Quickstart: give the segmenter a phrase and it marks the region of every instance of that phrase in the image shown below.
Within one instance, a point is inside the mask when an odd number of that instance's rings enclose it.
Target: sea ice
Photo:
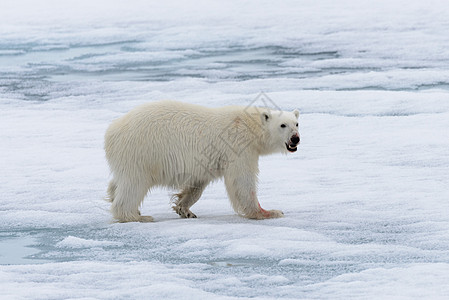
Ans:
[[[447,33],[449,9],[448,1],[279,1],[202,1],[194,4],[176,0],[160,1],[59,1],[3,0],[0,5],[0,218],[0,299],[103,299],[156,298],[215,299],[257,298],[278,299],[418,298],[445,299],[449,293],[449,188],[449,37]],[[296,154],[263,157],[260,161],[259,200],[264,208],[284,210],[285,218],[257,221],[239,218],[230,207],[222,181],[212,184],[192,209],[199,219],[181,219],[170,209],[170,191],[156,189],[145,199],[141,213],[155,217],[155,223],[112,223],[108,202],[102,200],[110,177],[103,150],[103,135],[110,122],[143,102],[170,98],[208,106],[247,105],[259,97],[261,91],[283,110],[300,109],[301,146]]]

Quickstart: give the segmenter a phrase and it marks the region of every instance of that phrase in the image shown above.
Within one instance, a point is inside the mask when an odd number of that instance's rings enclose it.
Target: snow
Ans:
[[[84,248],[101,247],[122,246],[124,244],[119,242],[103,241],[89,240],[75,237],[73,236],[68,236],[68,237],[61,241],[56,244],[56,247],[61,248]]]
[[[59,1],[3,0],[0,5],[0,158],[0,299],[137,299],[141,298],[232,299],[240,298],[331,299],[445,299],[449,293],[449,188],[449,36],[449,4],[445,1],[281,1],[274,4],[269,1],[202,1],[188,4],[182,1]],[[285,218],[259,221],[243,219],[232,212],[222,181],[209,186],[192,210],[199,219],[181,219],[169,208],[170,191],[157,189],[146,198],[141,211],[156,218],[154,223],[112,223],[108,203],[102,200],[110,177],[102,148],[104,132],[111,121],[141,103],[163,99],[173,99],[210,106],[261,104],[264,96],[285,110],[300,109],[301,144],[296,154],[267,156],[260,159],[259,200],[265,209],[283,209]]]

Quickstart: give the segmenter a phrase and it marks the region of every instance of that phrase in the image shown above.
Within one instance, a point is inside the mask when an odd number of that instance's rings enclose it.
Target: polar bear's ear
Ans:
[[[296,108],[293,112],[297,119],[299,116],[299,110],[297,109]]]
[[[267,112],[262,112],[261,117],[263,123],[265,123],[269,121],[271,117],[270,116]]]

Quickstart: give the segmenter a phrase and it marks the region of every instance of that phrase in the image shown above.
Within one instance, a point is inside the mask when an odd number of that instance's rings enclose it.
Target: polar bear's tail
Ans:
[[[108,187],[107,192],[107,197],[106,195],[105,200],[112,203],[114,201],[115,197],[115,192],[117,188],[117,186],[113,180],[111,180]]]

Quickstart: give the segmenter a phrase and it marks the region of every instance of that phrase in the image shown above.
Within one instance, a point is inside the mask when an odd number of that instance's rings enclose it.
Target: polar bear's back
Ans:
[[[210,108],[198,105],[172,101],[162,101],[144,104],[135,108],[120,118],[114,121],[109,128],[107,133],[113,133],[131,138],[146,138],[139,143],[143,145],[146,142],[153,144],[158,142],[166,144],[172,144],[175,142],[179,144],[202,137],[206,137],[210,138],[214,132],[219,131],[229,124],[229,121],[239,115],[242,108],[236,106],[217,109],[218,108]]]

